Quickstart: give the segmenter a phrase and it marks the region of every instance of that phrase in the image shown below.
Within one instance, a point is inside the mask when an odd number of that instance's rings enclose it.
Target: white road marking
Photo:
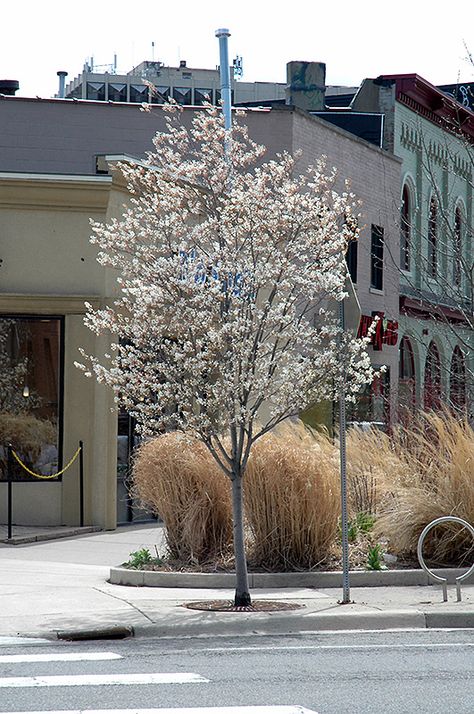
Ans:
[[[25,645],[43,644],[46,643],[50,644],[52,642],[50,640],[42,638],[15,637],[6,636],[0,636],[0,646]]]
[[[112,652],[90,653],[64,653],[38,654],[26,655],[0,655],[0,663],[24,663],[47,662],[62,662],[85,661],[104,661],[122,659],[121,655]]]
[[[242,647],[220,648],[204,648],[197,650],[201,653],[208,652],[225,652],[229,654],[237,652],[296,651],[321,650],[357,650],[377,650],[392,649],[396,650],[413,649],[427,649],[436,648],[443,649],[461,647],[474,647],[474,643],[429,643],[383,644],[339,645],[304,645],[254,646]],[[168,650],[166,654],[171,654]]]
[[[194,708],[177,708],[153,709],[89,710],[63,710],[27,712],[10,712],[10,714],[316,714],[318,713],[300,706],[280,706],[246,706],[224,707]]]
[[[48,687],[81,686],[126,685],[167,684],[179,684],[209,682],[209,680],[197,674],[175,672],[171,673],[138,673],[86,675],[62,675],[0,678],[0,688]]]

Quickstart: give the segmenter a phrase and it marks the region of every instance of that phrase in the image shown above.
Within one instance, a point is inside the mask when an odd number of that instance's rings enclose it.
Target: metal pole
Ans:
[[[12,448],[11,444],[8,444],[7,449],[7,476],[8,484],[7,488],[8,490],[7,494],[8,504],[8,539],[10,540],[12,537]]]
[[[80,479],[80,526],[83,527],[84,525],[84,472],[83,449],[83,441],[80,440],[79,443],[80,451],[79,455]]]
[[[230,74],[228,54],[228,38],[230,34],[229,30],[225,28],[216,29],[215,35],[219,40],[220,64],[221,94],[221,98],[223,103],[222,108],[224,116],[225,127],[226,131],[231,129],[231,97]]]
[[[345,392],[345,368],[342,375],[342,383],[340,391],[339,406],[339,428],[340,450],[340,471],[341,493],[341,521],[342,543],[342,561],[343,583],[343,595],[341,603],[346,604],[350,603],[349,564],[348,529],[347,498],[346,450],[346,415]],[[344,302],[342,299],[339,303],[339,311],[340,327],[343,332],[345,328]]]

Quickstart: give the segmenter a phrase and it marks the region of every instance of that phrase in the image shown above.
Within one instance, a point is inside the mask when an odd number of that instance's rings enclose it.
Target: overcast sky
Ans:
[[[474,55],[474,0],[459,0],[449,3],[436,3],[432,0],[399,0],[395,1],[303,0],[298,1],[234,0],[226,2],[214,0],[153,0],[80,2],[75,0],[9,0],[0,4],[0,79],[19,79],[19,95],[50,97],[58,90],[57,70],[67,70],[69,81],[82,71],[84,61],[92,56],[96,65],[112,64],[117,53],[118,71],[124,73],[143,60],[152,58],[152,41],[155,45],[154,58],[172,66],[185,59],[189,67],[213,68],[218,62],[218,42],[213,33],[219,27],[228,27],[232,33],[229,42],[230,57],[243,56],[244,81],[285,81],[287,60],[324,61],[327,66],[327,84],[358,86],[364,77],[374,77],[380,74],[416,72],[434,84],[474,81],[474,69],[466,60],[465,43]]]

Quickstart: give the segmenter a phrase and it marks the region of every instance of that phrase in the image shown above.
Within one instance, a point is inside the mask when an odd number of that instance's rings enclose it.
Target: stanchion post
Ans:
[[[80,490],[80,526],[83,527],[84,525],[84,472],[83,445],[83,441],[80,439],[79,444],[80,452],[79,452]]]
[[[7,479],[8,483],[7,485],[8,493],[7,491],[8,505],[7,509],[8,511],[8,540],[12,539],[12,465],[12,448],[11,444],[8,444],[7,449]]]

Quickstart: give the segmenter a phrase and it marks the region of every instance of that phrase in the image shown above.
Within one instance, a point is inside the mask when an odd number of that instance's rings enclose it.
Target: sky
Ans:
[[[73,0],[10,0],[0,3],[1,42],[0,47],[0,79],[18,79],[20,84],[19,96],[52,97],[58,90],[57,70],[68,71],[68,82],[80,73],[86,59],[93,57],[95,65],[112,65],[116,54],[118,73],[125,73],[143,60],[159,60],[174,67],[184,59],[190,68],[214,68],[219,62],[215,29],[226,26],[230,31],[229,58],[243,56],[244,81],[286,81],[286,63],[291,60],[326,62],[326,82],[331,85],[358,86],[363,78],[393,73],[417,73],[435,85],[474,80],[474,68],[466,59],[468,50],[474,55],[474,2],[470,0],[442,3],[426,0],[371,1],[327,0],[301,0],[297,2],[270,2],[266,0],[219,0],[127,0],[80,2]]]

